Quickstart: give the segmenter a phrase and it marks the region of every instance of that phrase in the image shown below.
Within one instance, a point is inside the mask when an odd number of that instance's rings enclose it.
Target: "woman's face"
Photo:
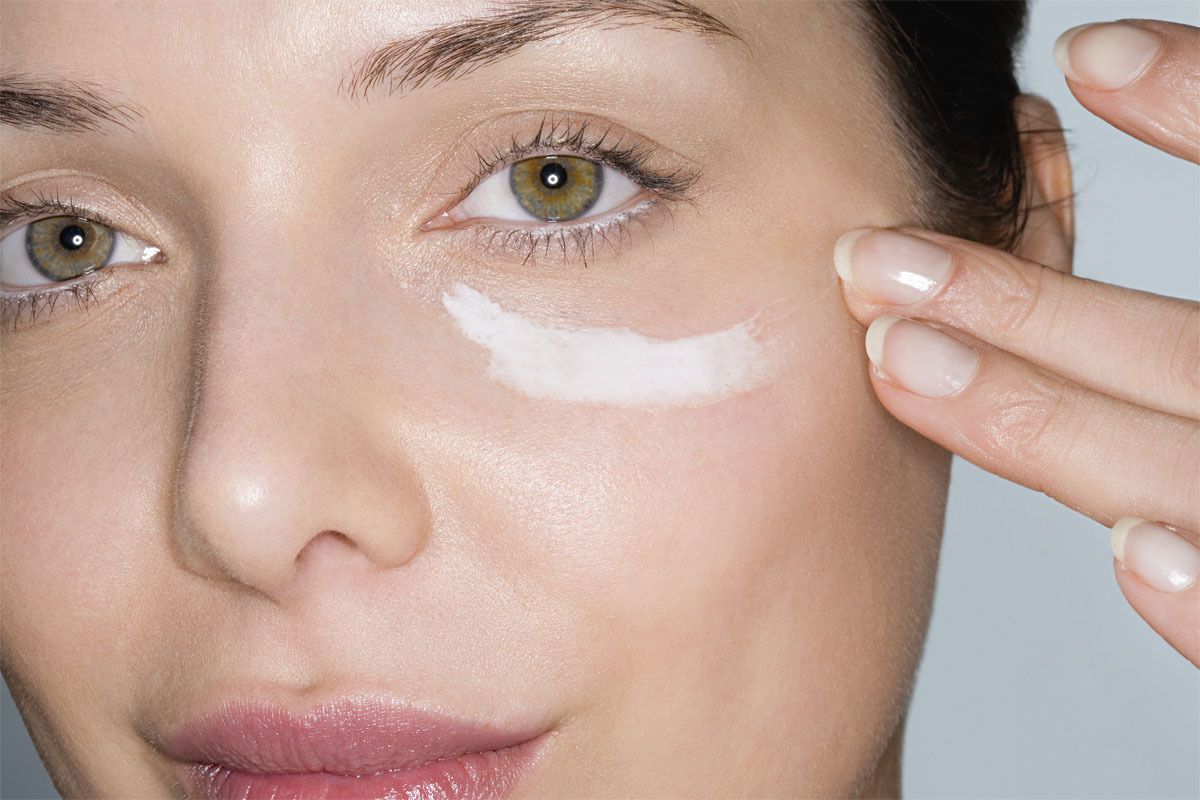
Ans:
[[[180,726],[232,703],[268,703],[296,715],[357,697],[435,710],[460,720],[543,734],[516,793],[537,796],[847,795],[865,786],[898,730],[928,619],[949,456],[892,419],[873,398],[859,328],[842,305],[830,252],[847,228],[914,221],[914,187],[877,92],[866,39],[840,4],[698,4],[731,30],[666,0],[639,3],[637,13],[594,1],[539,4],[541,19],[484,23],[501,6],[480,2],[253,4],[3,4],[1,70],[18,94],[69,105],[9,105],[2,145],[6,313],[2,373],[3,671],[60,790],[85,796],[179,796],[179,763],[163,750]],[[37,251],[27,226],[68,211],[22,209],[46,200],[111,226],[126,249],[71,285],[96,279],[91,296],[15,297],[55,282],[30,264],[69,264],[108,229],[41,222]],[[506,169],[527,161],[524,185]]]

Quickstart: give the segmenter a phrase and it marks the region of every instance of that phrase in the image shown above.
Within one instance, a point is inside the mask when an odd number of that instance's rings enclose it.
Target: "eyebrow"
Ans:
[[[0,75],[0,123],[22,129],[39,129],[55,133],[74,133],[96,131],[110,124],[128,128],[129,123],[142,116],[141,112],[129,105],[115,102],[107,97],[94,85],[82,82],[53,79],[39,79],[23,74]]]
[[[609,30],[629,25],[650,24],[657,29],[690,32],[710,40],[727,37],[741,41],[741,37],[722,21],[684,0],[521,0],[504,4],[498,13],[456,21],[382,46],[361,59],[339,85],[338,93],[364,97],[375,88],[390,94],[456,79],[512,55],[525,45],[586,28]]]

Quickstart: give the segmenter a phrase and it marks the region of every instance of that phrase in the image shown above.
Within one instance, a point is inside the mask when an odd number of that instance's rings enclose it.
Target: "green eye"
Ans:
[[[111,228],[83,218],[67,216],[57,216],[40,220],[28,225],[25,244],[31,265],[44,276],[55,281],[69,280],[100,268],[106,265],[115,247],[116,238]]]
[[[524,160],[513,164],[511,171],[511,189],[523,209],[533,215],[547,221],[563,221],[578,218],[591,209],[600,195],[603,184],[602,166],[586,159],[569,156],[552,155]]]

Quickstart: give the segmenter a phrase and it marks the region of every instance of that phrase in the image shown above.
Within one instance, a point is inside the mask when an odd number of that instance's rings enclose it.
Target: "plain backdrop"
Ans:
[[[914,798],[1200,798],[1200,673],[1172,650],[1127,606],[1113,578],[1108,529],[1038,493],[1010,483],[955,457],[935,610],[910,714],[904,754],[904,795]],[[1161,294],[1200,300],[1200,170],[1137,142],[1096,119],[1073,100],[1051,58],[1052,43],[1061,31],[1081,23],[1132,17],[1155,18],[1200,25],[1200,1],[1046,0],[1034,3],[1022,61],[1021,85],[1051,100],[1059,110],[1071,146],[1077,194],[1077,275]],[[7,800],[56,797],[5,686],[0,703],[0,795]]]

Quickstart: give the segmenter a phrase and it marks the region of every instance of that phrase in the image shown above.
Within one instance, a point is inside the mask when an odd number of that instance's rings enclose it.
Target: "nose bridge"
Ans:
[[[337,306],[367,300],[349,296],[363,286],[330,273],[339,266],[313,250],[293,228],[303,227],[295,214],[245,215],[216,242],[206,275],[196,333],[191,422],[177,469],[174,530],[176,548],[185,567],[203,576],[241,583],[278,601],[285,597],[301,571],[348,571],[403,566],[419,551],[428,534],[428,505],[415,470],[388,433],[392,429],[370,399],[380,395],[366,371],[353,372],[354,354],[344,351],[355,342],[372,339],[341,328],[356,325],[357,316]]]

